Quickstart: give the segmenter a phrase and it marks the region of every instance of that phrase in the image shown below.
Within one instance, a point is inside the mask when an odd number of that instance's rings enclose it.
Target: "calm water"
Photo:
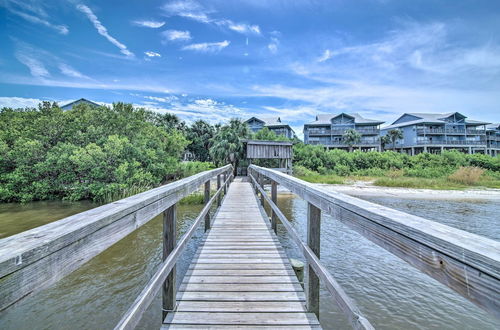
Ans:
[[[381,329],[500,329],[500,323],[471,303],[329,217],[325,215],[322,220],[321,259],[375,327]],[[0,329],[75,329],[109,329],[113,328],[155,271],[161,259],[161,219],[157,217],[98,256],[51,288],[29,298],[0,315]],[[498,205],[493,202],[454,202],[400,199],[375,197],[365,199],[495,239],[500,240],[500,222]],[[94,207],[91,203],[73,203],[51,202],[24,205],[0,204],[0,235],[7,236]],[[306,203],[298,198],[285,194],[279,196],[278,204],[303,238],[305,238]],[[326,291],[322,293],[320,320],[325,329],[350,329]],[[178,209],[178,236],[186,231],[202,207],[180,205]],[[160,300],[158,296],[140,324],[139,329],[157,329],[161,321]],[[178,268],[179,275],[184,274],[203,232],[199,230],[190,244],[188,250]],[[279,236],[290,257],[303,258],[281,227]]]

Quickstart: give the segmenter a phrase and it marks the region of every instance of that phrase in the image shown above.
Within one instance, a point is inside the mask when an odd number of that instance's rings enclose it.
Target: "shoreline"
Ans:
[[[404,188],[386,187],[374,186],[367,183],[359,181],[351,184],[326,184],[314,183],[313,185],[320,187],[328,191],[341,193],[355,197],[394,197],[404,199],[416,199],[439,200],[496,200],[500,201],[500,189],[487,189],[447,190],[441,190],[414,188]],[[279,191],[283,193],[289,191],[283,188]]]

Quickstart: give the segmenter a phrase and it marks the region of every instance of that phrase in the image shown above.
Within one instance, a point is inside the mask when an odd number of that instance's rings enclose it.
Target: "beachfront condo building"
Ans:
[[[384,123],[383,121],[368,119],[356,113],[342,113],[338,114],[320,114],[316,116],[315,121],[304,125],[304,143],[314,145],[321,145],[329,149],[335,149],[370,151],[380,151],[380,141],[379,137],[380,131],[380,125]],[[360,141],[350,147],[344,139],[344,135],[349,129],[353,129],[362,135]]]
[[[490,123],[469,119],[456,111],[451,113],[405,113],[390,125],[381,129],[381,136],[387,135],[392,130],[400,130],[402,133],[402,137],[385,145],[385,149],[403,152],[413,155],[423,152],[436,153],[453,149],[468,153],[487,153],[486,126]]]
[[[486,126],[486,135],[487,149],[487,153],[492,156],[496,156],[500,155],[500,123],[493,123],[495,124],[490,124]]]
[[[249,127],[254,133],[266,127],[277,135],[282,135],[290,139],[295,137],[295,133],[291,127],[287,124],[281,121],[280,117],[266,118],[262,118],[252,117],[245,121]]]

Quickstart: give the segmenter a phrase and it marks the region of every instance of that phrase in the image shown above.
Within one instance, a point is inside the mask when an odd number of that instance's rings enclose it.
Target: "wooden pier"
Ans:
[[[280,243],[271,228],[269,220],[264,218],[250,183],[238,178],[231,185],[222,205],[213,222],[212,228],[199,248],[179,289],[176,310],[168,314],[164,321],[164,328],[173,329],[190,327],[200,329],[211,327],[232,328],[239,326],[247,326],[281,328],[319,329],[320,325],[314,313],[308,313],[305,304],[305,295],[301,286]]]
[[[149,281],[117,324],[115,330],[134,329],[158,294],[162,295],[162,321],[158,328],[193,329],[227,329],[231,328],[284,329],[319,329],[320,282],[355,329],[374,329],[321,261],[321,216],[327,214],[378,245],[500,319],[500,242],[486,238],[419,217],[345,195],[326,191],[319,187],[275,170],[251,165],[246,178],[234,178],[232,165],[226,165],[105,205],[0,240],[0,313],[50,286],[158,215],[163,215],[163,260]],[[307,202],[307,241],[303,240],[277,205],[277,188],[279,184]],[[179,201],[199,189],[204,192],[204,207],[191,226],[181,237],[177,238],[176,206]],[[298,247],[306,262],[306,277],[303,284],[299,282],[276,235],[278,225]],[[176,265],[195,233],[203,223],[205,235],[180,286],[176,278]],[[270,221],[263,208],[266,203],[271,210]],[[264,188],[264,183],[270,187],[270,194]],[[217,190],[211,189],[216,179]]]

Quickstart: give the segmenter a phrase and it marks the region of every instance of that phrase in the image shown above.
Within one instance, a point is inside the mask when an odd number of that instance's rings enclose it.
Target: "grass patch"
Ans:
[[[419,178],[409,177],[385,177],[376,179],[373,184],[376,186],[389,187],[415,188],[418,189],[429,189],[450,190],[463,189],[467,187],[466,185],[455,183],[442,178],[434,179]]]
[[[204,194],[195,192],[195,193],[192,194],[185,197],[178,202],[179,204],[184,205],[196,205],[203,204],[204,202]]]
[[[485,170],[478,167],[461,167],[448,177],[448,180],[452,182],[468,185],[474,185],[478,183]]]

